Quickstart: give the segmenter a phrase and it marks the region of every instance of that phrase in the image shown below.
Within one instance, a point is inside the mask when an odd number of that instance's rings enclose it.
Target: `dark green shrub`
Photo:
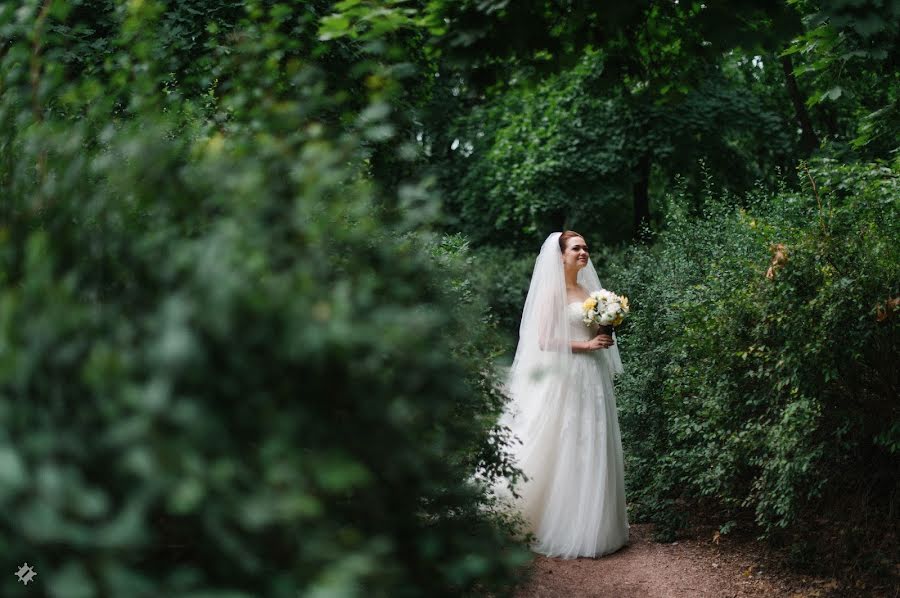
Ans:
[[[473,273],[472,277],[477,279],[489,304],[491,313],[495,316],[498,329],[502,334],[505,342],[504,347],[507,353],[514,354],[519,330],[519,324],[533,269],[537,251],[532,256],[525,252],[510,248],[500,248],[485,246],[477,249],[474,253]]]
[[[63,51],[65,37],[54,27],[65,15],[41,13],[36,2],[15,15],[0,12],[0,26],[12,41],[0,54],[3,90],[0,111],[0,501],[0,566],[11,572],[27,561],[39,575],[26,589],[11,574],[0,581],[2,595],[105,596],[289,596],[308,595],[423,596],[502,592],[529,555],[510,539],[514,523],[490,517],[487,498],[466,482],[476,466],[491,476],[509,470],[490,424],[499,402],[487,370],[492,348],[478,288],[465,280],[466,248],[425,235],[434,200],[410,182],[396,197],[382,193],[366,174],[371,147],[388,128],[391,96],[380,89],[355,100],[369,109],[359,116],[328,90],[320,65],[282,31],[285,8],[250,6],[236,36],[207,55],[223,77],[214,95],[170,101],[159,72],[153,2],[135,3],[110,23],[114,63],[127,65],[120,77],[71,79],[51,59]],[[403,217],[387,225],[381,208],[394,202]],[[33,54],[34,32],[43,32],[41,57]],[[324,118],[337,113],[348,118],[346,127]],[[287,55],[283,63],[271,59],[278,47]]]
[[[777,540],[783,533],[813,536],[824,521],[833,529],[875,531],[862,523],[866,514],[886,513],[897,492],[900,419],[897,404],[898,312],[880,312],[888,300],[900,296],[899,165],[841,166],[822,160],[808,173],[800,172],[806,185],[801,191],[751,195],[744,210],[728,207],[731,199],[708,198],[702,214],[688,215],[681,194],[671,196],[666,229],[653,246],[636,248],[611,267],[610,279],[632,299],[633,314],[619,338],[627,372],[618,383],[630,498],[638,516],[664,523],[681,501],[707,496],[727,509],[751,508],[763,535]],[[782,244],[787,261],[775,266],[771,279],[765,276],[777,244]],[[809,176],[817,182],[817,192],[809,187]]]

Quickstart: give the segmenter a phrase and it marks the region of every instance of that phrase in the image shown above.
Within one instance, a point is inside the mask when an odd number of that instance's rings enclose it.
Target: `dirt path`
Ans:
[[[759,555],[754,554],[752,547],[732,545],[724,541],[717,545],[707,536],[666,544],[655,543],[652,539],[650,525],[632,524],[629,545],[613,554],[596,559],[586,558],[567,560],[538,556],[534,564],[533,577],[516,593],[516,598],[572,597],[613,598],[723,598],[784,596],[792,598],[828,597],[837,586],[832,581],[785,574],[774,574],[761,567]]]

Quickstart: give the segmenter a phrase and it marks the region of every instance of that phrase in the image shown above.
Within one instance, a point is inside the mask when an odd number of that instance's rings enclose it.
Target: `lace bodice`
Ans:
[[[595,336],[599,325],[595,324],[588,326],[583,321],[582,300],[575,302],[570,302],[567,307],[568,313],[568,320],[570,327],[570,336],[572,341],[580,341],[589,340]]]

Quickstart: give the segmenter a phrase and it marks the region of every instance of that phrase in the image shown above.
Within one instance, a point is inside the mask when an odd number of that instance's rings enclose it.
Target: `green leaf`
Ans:
[[[346,36],[351,34],[350,21],[345,15],[341,14],[328,15],[322,19],[318,34],[318,38],[323,41],[327,41]]]

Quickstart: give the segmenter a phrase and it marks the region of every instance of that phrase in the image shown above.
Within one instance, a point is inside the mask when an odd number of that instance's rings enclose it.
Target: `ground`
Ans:
[[[725,536],[715,537],[714,529],[696,529],[690,536],[671,543],[657,543],[652,540],[652,527],[648,524],[631,524],[629,545],[615,553],[598,558],[559,559],[537,556],[531,574],[516,594],[516,598],[570,597],[613,598],[734,598],[745,597],[830,598],[838,596],[898,596],[895,592],[884,587],[885,593],[868,588],[846,589],[835,580],[792,573],[779,566],[778,562],[757,543]]]

